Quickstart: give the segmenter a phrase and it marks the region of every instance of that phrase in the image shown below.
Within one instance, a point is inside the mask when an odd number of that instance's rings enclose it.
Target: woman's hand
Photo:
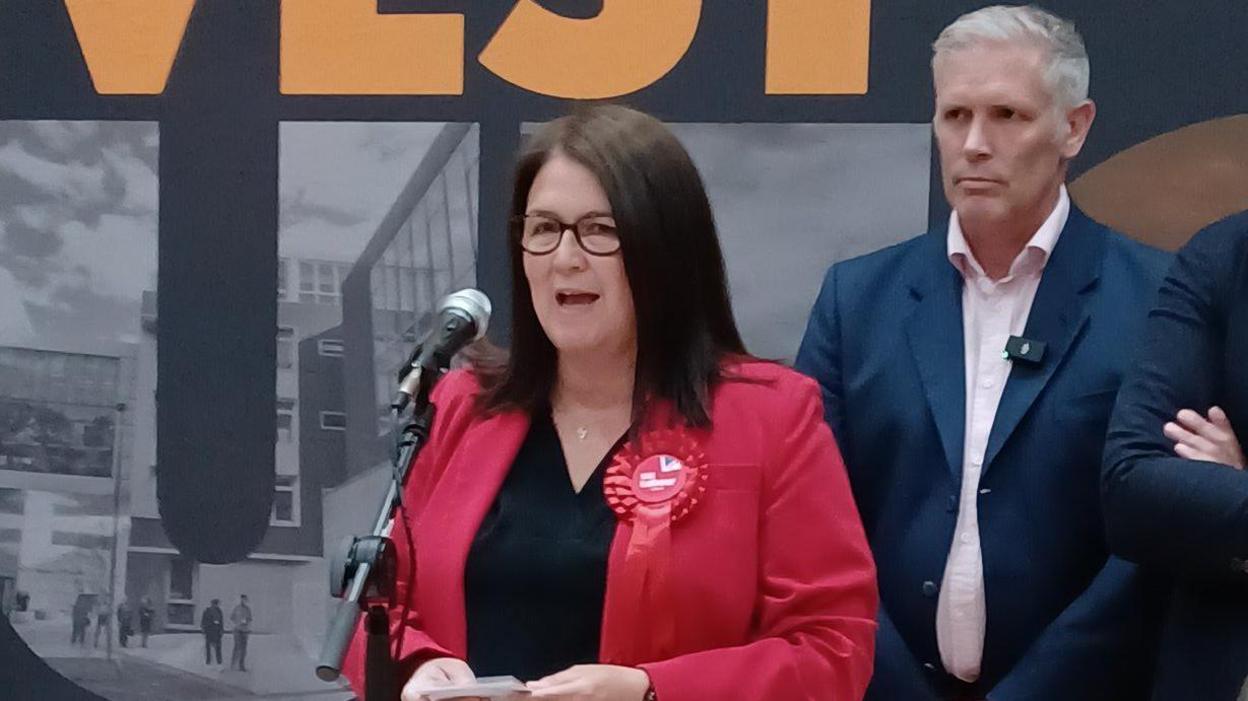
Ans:
[[[421,701],[425,698],[418,691],[439,686],[459,686],[475,682],[475,675],[467,663],[455,658],[435,658],[420,665],[401,691],[401,701]]]
[[[1209,409],[1208,419],[1197,412],[1189,409],[1179,410],[1175,421],[1166,423],[1163,428],[1164,435],[1175,443],[1175,454],[1185,459],[1222,463],[1241,470],[1245,468],[1245,456],[1224,410],[1216,406]]]
[[[556,699],[567,701],[642,701],[651,684],[647,672],[635,668],[607,665],[577,665],[568,669],[527,684],[532,693],[531,698]]]

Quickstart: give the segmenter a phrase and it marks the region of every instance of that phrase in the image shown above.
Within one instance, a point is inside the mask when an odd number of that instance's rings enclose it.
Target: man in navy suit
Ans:
[[[1130,350],[1156,294],[1168,257],[1094,223],[1071,203],[1064,185],[1068,162],[1080,152],[1096,112],[1088,94],[1089,58],[1072,24],[1035,7],[990,7],[961,17],[942,32],[934,46],[935,132],[950,220],[921,237],[830,268],[810,319],[796,365],[822,383],[827,419],[840,442],[877,564],[881,597],[875,678],[866,698],[884,701],[1058,699],[1068,701],[1142,698],[1149,682],[1146,587],[1134,565],[1108,556],[1099,502],[1099,467],[1108,419]]]

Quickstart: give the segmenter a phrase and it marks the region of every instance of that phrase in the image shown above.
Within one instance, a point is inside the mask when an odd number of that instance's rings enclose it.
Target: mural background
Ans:
[[[0,686],[10,698],[77,699],[344,698],[346,693],[316,681],[311,670],[328,609],[326,557],[344,534],[366,530],[386,478],[384,403],[391,372],[423,330],[440,294],[475,284],[494,300],[493,338],[507,341],[505,209],[511,166],[524,126],[567,112],[570,101],[521,88],[484,66],[482,53],[517,4],[585,22],[605,14],[610,0],[474,3],[452,0],[337,0],[343,17],[365,13],[384,28],[433,12],[463,18],[463,59],[434,41],[413,49],[437,71],[462,70],[462,91],[454,94],[293,94],[299,75],[283,66],[283,16],[323,1],[185,0],[163,4],[113,0],[96,10],[142,50],[174,57],[167,83],[146,94],[100,94],[84,49],[108,38],[74,29],[85,4],[72,1],[0,3],[0,603]],[[791,358],[825,266],[910,237],[947,217],[930,144],[930,43],[943,25],[983,3],[921,0],[843,3],[870,9],[865,94],[781,95],[767,93],[768,2],[705,1],[687,50],[656,81],[615,98],[669,120],[703,172],[722,233],[738,319],[754,353]],[[1248,206],[1248,7],[1240,0],[1053,1],[1040,4],[1077,22],[1092,55],[1092,94],[1100,109],[1088,146],[1074,165],[1072,195],[1090,214],[1139,238],[1172,248],[1205,223]],[[246,673],[204,664],[199,619],[214,598],[228,617],[241,594],[248,594],[256,620]],[[153,609],[149,646],[117,640],[116,604],[143,605]],[[143,18],[182,8],[188,21],[181,37],[152,31]],[[75,612],[89,612],[84,645],[72,641]],[[557,56],[561,36],[521,37]],[[810,53],[811,74],[828,57]],[[641,37],[671,28],[640,26]]]

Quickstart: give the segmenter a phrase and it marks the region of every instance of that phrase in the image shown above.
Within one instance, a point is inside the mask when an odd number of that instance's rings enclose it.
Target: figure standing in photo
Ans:
[[[100,639],[102,632],[107,630],[110,626],[111,612],[111,606],[109,602],[105,601],[101,601],[96,608],[96,626],[93,643],[93,647],[98,648],[100,644]],[[103,633],[106,637],[109,633]]]
[[[205,609],[201,617],[201,626],[205,639],[205,664],[211,664],[214,651],[217,665],[222,664],[222,640],[224,629],[224,617],[223,612],[219,605],[220,599],[212,599],[210,606]]]
[[[71,619],[72,627],[71,644],[86,646],[86,633],[90,623],[91,603],[89,597],[79,594],[71,611]]]
[[[151,634],[155,611],[149,598],[144,597],[141,602],[139,613],[139,625],[141,636],[141,644],[144,648],[148,647],[148,639]]]
[[[246,671],[246,662],[247,644],[253,615],[248,603],[247,595],[240,595],[240,601],[232,611],[230,619],[233,627],[234,641],[232,652],[231,669],[236,668],[241,671]]]
[[[133,611],[130,606],[128,599],[123,599],[117,610],[118,631],[119,643],[122,648],[128,647],[128,639],[133,633]]]

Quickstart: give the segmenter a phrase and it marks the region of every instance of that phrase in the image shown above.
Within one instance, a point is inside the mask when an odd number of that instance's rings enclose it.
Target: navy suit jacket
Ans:
[[[1248,212],[1217,223],[1195,236],[1178,256],[1165,281],[1150,317],[1141,352],[1123,386],[1109,433],[1104,472],[1104,506],[1111,547],[1120,555],[1175,577],[1163,627],[1154,698],[1160,701],[1229,701],[1235,699],[1248,674],[1248,484],[1248,473],[1213,463],[1179,459],[1161,429],[1183,407],[1205,413],[1213,405],[1224,409],[1242,446],[1248,447]]]
[[[973,695],[1002,701],[1037,699],[1070,701],[1143,698],[1148,681],[1145,610],[1147,587],[1134,565],[1108,556],[1100,507],[1099,474],[1107,423],[1134,338],[1141,331],[1169,257],[1108,230],[1073,207],[1044,272],[1023,336],[1048,344],[1039,364],[1014,363],[996,415],[984,462],[978,506],[987,614],[986,638],[980,680],[968,689],[943,670],[935,632],[937,601],[958,512],[964,435],[965,378],[961,300],[963,278],[947,258],[946,227],[881,251],[835,265],[828,271],[797,358],[797,368],[818,380],[823,390],[826,418],[839,440],[878,568],[881,602],[875,674],[867,699],[921,701]]]

